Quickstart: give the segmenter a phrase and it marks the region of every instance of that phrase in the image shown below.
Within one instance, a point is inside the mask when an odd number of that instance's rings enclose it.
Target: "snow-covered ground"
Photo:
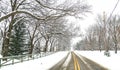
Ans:
[[[58,52],[54,54],[44,57],[37,59],[24,62],[15,64],[16,65],[3,66],[5,67],[0,68],[0,70],[47,70],[53,66],[57,63],[67,55],[68,51],[62,52],[63,51],[59,52]]]
[[[13,65],[5,66],[1,68],[0,69],[1,70],[48,70],[62,59],[67,55],[68,51],[63,52],[62,50],[62,52],[58,52],[54,54],[47,56],[37,59],[23,62],[22,63],[18,63]],[[75,51],[75,52],[80,54],[81,55],[86,57],[94,61],[107,68],[110,70],[120,70],[120,65],[119,67],[120,63],[120,52],[119,50],[117,54],[114,53],[114,51],[110,51],[110,57],[104,56],[104,51],[101,52],[97,51]],[[69,59],[68,60],[69,62]]]
[[[108,57],[104,55],[104,51],[101,52],[97,51],[76,51],[76,53],[80,53],[79,54],[88,58],[94,61],[107,68],[110,70],[120,70],[120,52],[119,50],[117,54],[115,54],[114,51],[110,51],[110,57]]]

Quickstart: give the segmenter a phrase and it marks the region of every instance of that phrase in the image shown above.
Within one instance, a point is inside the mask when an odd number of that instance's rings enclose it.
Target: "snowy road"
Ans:
[[[57,64],[50,69],[51,70],[109,70],[101,66],[95,62],[90,60],[89,59],[78,54],[73,52],[70,53],[63,59]],[[68,63],[66,67],[64,65],[66,62],[66,60],[67,60],[69,59],[71,60],[67,61],[67,64]],[[68,58],[69,54],[71,57]]]
[[[79,68],[81,69],[79,70],[96,70],[94,69],[99,70],[106,70],[104,67],[105,67],[109,69],[110,70],[120,70],[120,51],[118,51],[118,54],[115,54],[114,51],[110,51],[110,55],[111,55],[110,57],[104,56],[104,51],[101,52],[97,51],[75,51],[75,52],[74,56],[71,52],[70,54],[69,51],[59,51],[61,52],[57,52],[48,56],[33,60],[27,61],[21,63],[13,64],[15,65],[4,66],[0,68],[0,70],[15,70],[13,69],[18,70],[76,70],[73,68],[75,68],[74,66],[76,65],[76,69]],[[90,59],[87,59],[88,57]],[[100,64],[97,64],[98,62]],[[69,56],[68,54],[69,52]],[[85,58],[86,56],[87,58]],[[96,61],[97,63],[95,63]],[[101,66],[105,66],[103,67]]]
[[[107,69],[95,62],[89,59],[78,54],[77,56],[76,54],[76,58],[77,58],[80,65],[80,67],[81,69],[79,70],[109,70]]]

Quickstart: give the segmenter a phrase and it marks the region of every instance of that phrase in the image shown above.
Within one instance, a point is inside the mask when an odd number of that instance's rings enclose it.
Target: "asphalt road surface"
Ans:
[[[74,52],[71,52],[63,59],[49,70],[108,70],[108,69],[100,65],[97,63],[85,57],[80,55],[80,54],[77,54],[77,55]],[[68,63],[67,66],[63,66],[64,63],[65,63],[66,60],[67,60],[68,55],[70,55],[71,56],[70,61]],[[71,55],[70,54],[71,54]]]

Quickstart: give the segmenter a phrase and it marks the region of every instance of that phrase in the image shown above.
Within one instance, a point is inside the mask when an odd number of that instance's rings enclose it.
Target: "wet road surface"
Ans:
[[[82,56],[79,54],[75,55],[77,54],[73,52],[70,52],[67,56],[54,66],[49,70],[108,70],[108,69],[91,60],[83,56]],[[71,53],[71,56],[70,61],[69,61],[67,66],[63,66],[63,65],[67,59],[68,55],[70,55]]]

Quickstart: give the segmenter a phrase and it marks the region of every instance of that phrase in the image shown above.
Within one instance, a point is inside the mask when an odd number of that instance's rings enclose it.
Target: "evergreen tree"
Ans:
[[[20,55],[24,54],[25,51],[26,53],[26,47],[27,41],[26,37],[27,35],[26,30],[26,26],[24,22],[24,20],[19,21],[17,24],[14,25],[12,33],[10,40],[9,50],[9,54],[10,56],[13,55]]]

